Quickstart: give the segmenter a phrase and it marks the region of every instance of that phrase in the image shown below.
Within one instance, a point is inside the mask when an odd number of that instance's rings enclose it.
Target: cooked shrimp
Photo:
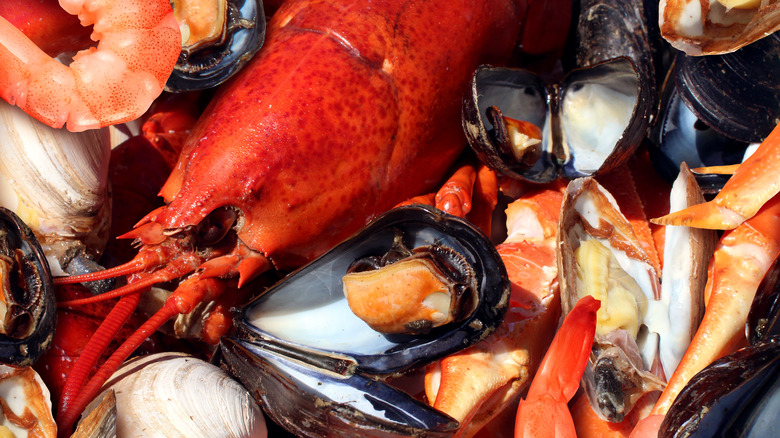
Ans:
[[[50,57],[9,22],[0,16],[0,97],[10,103],[17,105],[33,117],[53,127],[59,128],[66,124],[69,131],[81,131],[133,120],[147,110],[153,100],[160,94],[181,50],[181,35],[168,0],[60,0],[60,6],[69,13],[78,16],[83,26],[93,26],[92,39],[98,42],[97,46],[78,52],[68,66]]]

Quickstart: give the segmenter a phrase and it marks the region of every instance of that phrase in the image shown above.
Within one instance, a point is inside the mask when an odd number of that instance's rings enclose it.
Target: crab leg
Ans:
[[[695,374],[718,358],[730,353],[744,341],[744,328],[749,310],[759,284],[775,258],[780,252],[780,196],[775,196],[754,216],[735,229],[726,232],[721,239],[710,262],[707,285],[705,290],[706,310],[701,324],[690,345],[648,418],[637,426],[636,436],[660,425],[660,421],[669,409],[679,393]]]
[[[780,180],[775,171],[776,165],[780,159],[780,123],[774,129],[755,152],[739,166],[733,175],[714,199],[709,202],[696,205],[675,213],[651,220],[654,223],[664,225],[686,225],[691,227],[726,230],[735,228],[746,220],[754,216],[765,203],[780,191]]]
[[[512,402],[526,387],[544,352],[551,341],[560,314],[555,249],[557,222],[562,196],[559,188],[531,190],[507,207],[507,226],[509,233],[507,240],[497,247],[509,274],[512,290],[510,307],[503,323],[488,339],[466,350],[448,357],[430,366],[426,373],[426,396],[433,406],[458,420],[465,425],[459,432],[459,436],[471,436]]]

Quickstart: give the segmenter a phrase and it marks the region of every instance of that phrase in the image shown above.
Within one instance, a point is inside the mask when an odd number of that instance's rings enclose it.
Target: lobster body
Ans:
[[[127,237],[137,237],[143,244],[137,256],[128,263],[97,273],[71,277],[61,283],[93,280],[131,274],[128,284],[94,299],[123,296],[87,344],[69,376],[59,403],[58,424],[63,435],[70,432],[77,416],[121,363],[154,331],[176,314],[189,313],[198,303],[217,298],[272,266],[284,270],[297,267],[321,254],[366,224],[371,218],[413,196],[432,190],[465,147],[460,114],[461,101],[474,70],[482,63],[502,63],[510,59],[526,10],[525,0],[290,0],[281,6],[268,25],[265,44],[249,64],[218,91],[193,128],[172,173],[160,192],[167,205],[151,213]],[[130,316],[138,304],[138,293],[155,284],[185,277],[163,306],[108,358],[87,382],[91,370],[122,322]],[[80,305],[94,300],[68,300],[59,305]]]
[[[215,209],[228,205],[242,212],[236,228],[240,239],[251,248],[269,257],[277,268],[292,268],[312,259],[364,225],[372,217],[410,197],[432,189],[465,146],[460,121],[460,102],[471,74],[480,63],[507,61],[520,28],[522,9],[511,1],[333,1],[291,0],[283,5],[269,23],[266,43],[255,59],[235,78],[219,91],[196,125],[174,171],[161,192],[169,206],[154,219],[167,229],[196,225]]]

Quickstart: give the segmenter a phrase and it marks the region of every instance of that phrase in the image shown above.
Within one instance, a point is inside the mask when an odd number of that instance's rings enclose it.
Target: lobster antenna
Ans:
[[[187,257],[175,259],[162,268],[146,276],[119,288],[102,294],[87,298],[62,301],[58,303],[58,307],[63,307],[81,305],[104,301],[142,291],[157,283],[167,282],[180,277],[195,270],[200,262],[200,259]],[[125,269],[125,265],[132,267],[140,265],[138,269],[129,269],[131,273],[139,271],[145,267],[150,266],[155,266],[161,264],[159,259],[152,260],[139,254],[134,260],[111,270],[119,268],[119,270]]]
[[[164,265],[169,262],[164,252],[154,250],[146,251],[141,250],[131,261],[114,267],[103,270],[90,273],[63,277],[57,277],[53,279],[55,285],[60,285],[97,281],[134,274],[146,269]]]
[[[132,260],[130,262],[111,268],[85,274],[75,275],[63,277],[55,277],[53,281],[55,285],[62,285],[88,282],[104,280],[121,276],[124,276],[136,273],[148,267],[152,267],[150,263],[144,263],[140,261]]]
[[[135,283],[134,283],[123,286],[108,292],[86,298],[67,300],[61,301],[57,303],[57,307],[62,308],[90,304],[104,301],[142,291],[145,289],[149,288],[154,284],[161,281],[156,276],[151,276]]]

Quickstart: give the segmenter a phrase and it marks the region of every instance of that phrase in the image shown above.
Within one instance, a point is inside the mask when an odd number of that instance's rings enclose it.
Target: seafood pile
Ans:
[[[773,166],[780,158],[780,1],[427,0],[172,0],[4,0],[0,6],[0,242],[0,397],[2,434],[45,436],[405,437],[674,436],[734,428],[759,436],[777,412],[776,381],[780,211],[780,183]]]

